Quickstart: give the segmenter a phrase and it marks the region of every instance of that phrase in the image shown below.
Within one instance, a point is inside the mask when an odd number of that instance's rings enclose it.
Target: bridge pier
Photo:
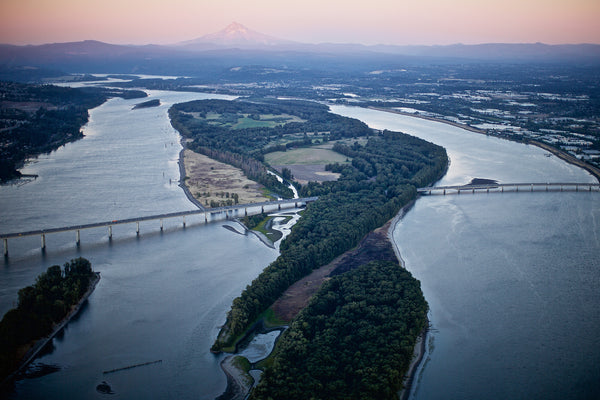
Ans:
[[[108,236],[109,240],[112,240],[112,225],[109,225],[108,228]]]
[[[261,213],[264,213],[264,206],[261,206]]]
[[[281,209],[281,205],[279,202],[278,207],[279,212]]]
[[[248,216],[247,208],[245,208],[245,216]]]
[[[136,223],[136,234],[138,237],[140,233],[139,222],[138,220]]]
[[[533,183],[530,187],[530,191],[533,192]]]
[[[181,217],[183,218],[183,226],[185,229],[186,225],[186,221],[185,216]]]
[[[44,250],[46,249],[46,245],[45,234],[41,234],[41,249]]]
[[[160,219],[160,229],[162,233],[163,230],[163,219]]]
[[[79,247],[80,245],[80,230],[77,230],[76,233],[76,246]]]
[[[207,214],[208,213],[204,212],[204,216],[205,224],[207,224],[208,223],[207,218]]]
[[[446,189],[443,190],[443,195],[446,195]]]
[[[5,257],[8,256],[8,239],[6,238],[3,239],[4,249],[4,255]]]

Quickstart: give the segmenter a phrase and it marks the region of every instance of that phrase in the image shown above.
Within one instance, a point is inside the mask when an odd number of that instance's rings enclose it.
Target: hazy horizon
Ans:
[[[0,3],[0,43],[23,45],[95,40],[117,44],[171,44],[200,37],[220,30],[235,21],[255,31],[281,39],[306,43],[345,43],[403,45],[434,45],[495,43],[600,44],[600,2],[596,0],[492,0],[484,2],[473,0],[425,0],[418,2],[372,0],[368,5],[337,0],[324,1],[312,0],[279,2],[272,0],[257,0],[251,3],[241,0],[206,1],[180,0],[124,0],[93,0],[82,2],[75,0],[5,0]]]

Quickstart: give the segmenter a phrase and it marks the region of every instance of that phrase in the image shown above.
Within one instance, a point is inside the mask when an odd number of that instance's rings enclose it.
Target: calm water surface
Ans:
[[[599,392],[600,343],[596,337],[600,329],[599,263],[600,245],[600,195],[596,193],[509,193],[422,197],[393,232],[408,269],[420,280],[429,305],[432,328],[426,363],[420,370],[412,397],[418,399],[549,398],[591,398]],[[82,246],[77,249],[72,232],[47,236],[48,251],[40,252],[39,237],[9,241],[10,256],[0,268],[0,312],[13,307],[18,289],[31,283],[46,267],[80,256],[88,257],[103,277],[84,310],[54,342],[54,349],[37,362],[60,367],[59,371],[40,378],[19,380],[11,397],[21,399],[105,398],[95,387],[104,380],[111,385],[115,399],[174,398],[213,399],[223,391],[226,379],[218,367],[221,358],[207,352],[233,299],[278,254],[254,237],[235,234],[216,223],[203,226],[202,221],[189,221],[185,230],[174,220],[161,235],[155,223],[141,224],[142,236],[137,239],[133,226],[114,227],[114,239],[109,242],[105,230],[82,231]],[[162,107],[131,111],[137,100],[113,99],[92,111],[85,138],[39,158],[22,171],[41,175],[37,180],[24,185],[0,187],[0,223],[3,231],[16,231],[193,209],[178,185],[178,135],[169,124],[166,112],[171,103],[209,97],[201,94],[150,91],[150,98],[161,98]],[[441,184],[465,183],[475,177],[512,181],[594,181],[588,174],[553,157],[546,157],[543,150],[482,136],[439,123],[349,107],[334,107],[333,111],[361,119],[376,128],[401,130],[445,146],[453,163]],[[103,371],[158,360],[163,362],[107,375]]]
[[[407,267],[419,280],[430,307],[431,328],[427,357],[419,370],[411,399],[600,399],[600,262],[600,193],[520,193],[432,196],[422,197],[392,232]],[[596,182],[589,174],[554,157],[546,157],[543,150],[473,133],[444,124],[403,116],[348,107],[332,107],[335,112],[363,120],[374,128],[400,130],[444,146],[451,160],[450,169],[439,185],[467,183],[474,177],[495,179],[501,182]]]
[[[15,304],[17,290],[34,282],[36,276],[48,267],[81,256],[88,258],[103,277],[83,311],[54,342],[54,349],[36,362],[60,367],[59,371],[40,378],[19,380],[11,397],[18,399],[78,399],[105,398],[95,388],[103,381],[109,383],[115,393],[111,398],[121,399],[173,398],[213,399],[223,392],[227,381],[219,366],[221,358],[208,352],[233,298],[277,256],[277,251],[266,247],[253,235],[239,235],[223,228],[223,222],[203,226],[203,219],[188,219],[185,231],[179,221],[165,222],[165,232],[161,234],[156,221],[141,224],[141,238],[136,238],[135,225],[113,227],[114,239],[109,242],[105,229],[81,231],[81,248],[75,247],[75,233],[47,235],[47,252],[41,253],[39,237],[9,240],[10,257],[0,266],[0,309],[3,313]],[[177,184],[179,177],[178,165],[179,137],[168,121],[167,110],[172,103],[217,96],[199,94],[150,91],[149,99],[159,98],[164,105],[156,108],[130,110],[139,100],[112,99],[91,112],[90,123],[84,128],[85,138],[31,162],[23,171],[40,175],[38,179],[27,184],[0,187],[0,225],[3,231],[17,231],[194,209]],[[157,360],[161,363],[109,374],[104,371]]]

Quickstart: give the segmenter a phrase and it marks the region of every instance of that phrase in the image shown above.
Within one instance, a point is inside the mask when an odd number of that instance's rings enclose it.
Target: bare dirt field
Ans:
[[[398,261],[388,237],[388,231],[391,225],[392,221],[388,221],[385,225],[371,232],[364,237],[357,247],[343,254],[335,259],[329,264],[315,270],[310,274],[292,285],[275,302],[272,307],[277,317],[286,321],[293,319],[303,308],[307,306],[310,299],[330,276],[342,273],[374,260]]]
[[[233,200],[237,194],[239,204],[262,202],[270,200],[263,193],[263,186],[247,178],[240,169],[234,167],[189,150],[184,150],[184,156],[185,174],[186,176],[185,183],[192,194],[203,206],[210,207],[211,202],[225,203],[228,200]]]

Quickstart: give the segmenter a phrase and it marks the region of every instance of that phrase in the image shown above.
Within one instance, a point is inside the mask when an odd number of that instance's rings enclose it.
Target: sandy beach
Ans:
[[[234,362],[236,355],[229,355],[220,364],[227,377],[227,387],[224,393],[217,398],[217,400],[241,400],[245,399],[253,385],[254,379],[236,366]]]

